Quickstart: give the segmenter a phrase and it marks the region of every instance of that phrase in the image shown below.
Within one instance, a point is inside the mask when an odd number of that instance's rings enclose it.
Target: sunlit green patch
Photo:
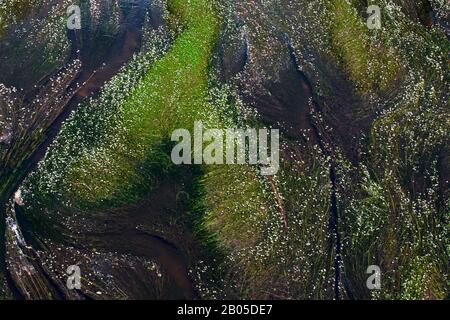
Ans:
[[[400,69],[400,63],[397,61],[398,57],[386,47],[382,40],[371,37],[370,32],[378,32],[376,31],[370,31],[362,18],[351,4],[344,0],[334,0],[329,2],[328,7],[330,11],[329,29],[333,51],[348,74],[350,80],[354,82],[358,89],[363,93],[370,91],[385,90],[392,82],[398,74]],[[379,34],[383,33],[380,29]]]

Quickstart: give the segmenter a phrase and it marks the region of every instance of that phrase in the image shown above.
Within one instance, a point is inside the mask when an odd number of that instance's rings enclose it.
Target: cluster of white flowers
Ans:
[[[99,97],[82,104],[66,121],[60,133],[48,150],[44,160],[38,164],[37,170],[31,173],[24,183],[24,197],[29,200],[25,201],[35,208],[44,208],[47,197],[51,198],[53,203],[57,201],[68,207],[72,207],[73,203],[69,192],[74,185],[69,182],[66,188],[62,188],[64,179],[68,173],[67,169],[76,165],[80,158],[92,159],[101,168],[111,160],[104,150],[129,150],[117,137],[117,131],[124,130],[123,115],[122,107],[124,103],[138,85],[152,64],[168,50],[170,43],[170,38],[163,27],[154,30],[145,30],[143,42],[147,44],[141,53],[137,54],[114,78],[105,85]],[[86,168],[81,167],[79,172],[85,172]],[[85,173],[90,175],[89,170],[96,169],[92,167]],[[98,148],[94,155],[91,150]],[[88,186],[84,185],[88,188],[96,188],[92,185]],[[102,184],[102,177],[97,181]],[[129,151],[131,157],[133,151]],[[147,24],[146,28],[151,28]]]

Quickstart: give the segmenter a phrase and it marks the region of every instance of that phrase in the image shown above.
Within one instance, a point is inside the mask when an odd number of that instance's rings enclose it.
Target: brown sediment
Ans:
[[[277,206],[279,209],[280,215],[284,226],[286,230],[288,229],[288,225],[287,218],[284,207],[283,200],[280,194],[279,193],[275,183],[272,177],[270,176],[267,178],[270,185],[275,196],[276,202],[277,202]]]

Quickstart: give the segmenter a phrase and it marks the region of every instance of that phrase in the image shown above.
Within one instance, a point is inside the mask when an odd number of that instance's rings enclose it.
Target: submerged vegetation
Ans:
[[[127,203],[133,200],[136,189],[151,187],[152,175],[141,166],[146,162],[158,164],[163,156],[158,148],[170,139],[170,134],[175,128],[192,126],[193,122],[207,104],[205,93],[208,58],[211,50],[217,28],[217,22],[211,7],[202,18],[198,13],[207,5],[201,1],[194,1],[180,17],[185,25],[182,34],[178,37],[164,56],[151,65],[146,57],[137,60],[129,70],[109,84],[109,89],[99,100],[84,108],[70,121],[56,142],[58,146],[54,151],[55,165],[68,168],[63,172],[59,170],[43,171],[49,174],[60,175],[37,180],[45,181],[44,188],[51,193],[57,185],[64,188],[60,191],[63,203],[67,201],[84,206],[96,207],[106,203]],[[179,10],[185,6],[174,0],[172,10]],[[136,80],[136,72],[143,73],[140,81]],[[99,117],[94,121],[92,112],[97,112]],[[61,158],[60,152],[65,152],[66,156]],[[155,55],[159,54],[150,52],[146,54]],[[125,96],[120,92],[128,92]],[[67,146],[72,149],[66,151]]]
[[[448,297],[449,225],[448,163],[450,130],[448,100],[448,31],[442,20],[449,9],[447,1],[423,2],[382,0],[375,3],[382,8],[382,30],[370,30],[365,26],[367,1],[345,0],[244,2],[231,0],[156,0],[165,22],[154,28],[151,14],[146,15],[141,50],[102,89],[99,95],[82,102],[70,116],[38,165],[27,177],[20,188],[23,203],[22,212],[30,237],[38,238],[40,254],[52,261],[51,248],[78,244],[93,255],[99,242],[88,240],[129,211],[134,214],[134,206],[149,199],[157,202],[149,208],[169,206],[154,199],[155,194],[165,199],[164,187],[169,179],[176,187],[176,210],[154,216],[153,226],[132,225],[134,230],[164,238],[184,250],[196,291],[201,298],[301,299],[444,299]],[[274,127],[282,130],[280,171],[274,176],[262,176],[257,165],[204,165],[192,168],[175,166],[170,159],[172,131],[181,128],[192,130],[195,121],[202,121],[206,128]],[[116,274],[104,280],[91,280],[101,293],[111,287],[110,298],[133,297],[133,293],[127,293],[121,278]],[[366,285],[367,267],[378,265],[382,273],[382,289],[370,291]],[[151,277],[160,287],[169,282],[163,266],[160,279]],[[0,94],[11,95],[11,90],[0,86]],[[431,9],[435,18],[434,22],[425,18]],[[155,262],[144,262],[159,271]],[[49,49],[52,53],[60,51],[56,46]],[[0,124],[8,121],[0,114]],[[13,10],[1,4],[2,10]]]

